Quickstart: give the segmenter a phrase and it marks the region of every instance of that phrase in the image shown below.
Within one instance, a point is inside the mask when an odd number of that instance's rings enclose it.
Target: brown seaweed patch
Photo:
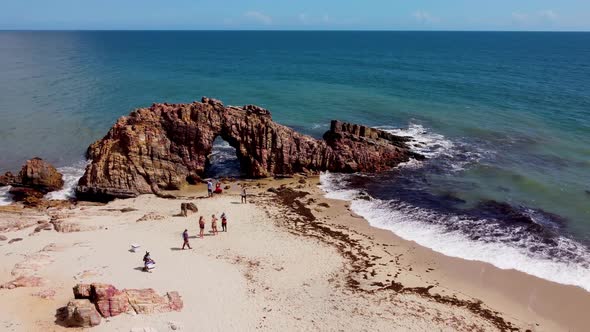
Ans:
[[[346,277],[346,284],[350,290],[372,294],[381,291],[392,291],[403,294],[414,294],[442,304],[463,308],[488,321],[502,331],[520,331],[512,324],[501,317],[499,312],[486,308],[483,302],[479,300],[463,300],[453,296],[445,296],[438,294],[431,294],[430,290],[435,286],[417,287],[406,287],[401,283],[392,280],[390,285],[380,282],[374,282],[369,285],[376,288],[368,290],[363,288],[360,282],[354,277],[363,275],[368,279],[367,272],[372,276],[376,275],[375,270],[369,271],[370,267],[376,265],[371,262],[379,256],[369,255],[359,240],[352,239],[351,235],[334,229],[322,223],[317,221],[311,210],[303,203],[298,200],[310,194],[285,187],[279,189],[271,188],[268,191],[276,194],[279,202],[283,207],[300,216],[299,222],[291,224],[296,234],[315,238],[335,247],[344,258],[349,260],[351,268]],[[395,265],[400,265],[400,255],[395,256]],[[413,271],[410,266],[409,271]]]

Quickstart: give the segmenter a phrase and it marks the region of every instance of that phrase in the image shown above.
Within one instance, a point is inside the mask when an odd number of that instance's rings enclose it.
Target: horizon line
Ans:
[[[440,29],[435,30],[395,29],[0,29],[0,32],[151,32],[237,32],[502,32],[525,33],[590,33],[590,30],[456,30],[450,29],[446,30]]]

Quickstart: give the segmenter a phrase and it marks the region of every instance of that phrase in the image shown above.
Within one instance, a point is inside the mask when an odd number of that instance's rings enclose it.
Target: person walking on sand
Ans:
[[[247,203],[247,196],[246,187],[244,186],[242,187],[241,196],[241,203]]]
[[[221,217],[222,231],[223,232],[227,232],[227,217],[225,213],[222,213]]]
[[[204,237],[205,224],[205,220],[203,216],[200,216],[199,221],[199,227],[200,231],[199,235],[201,239]]]
[[[216,219],[215,215],[212,215],[212,221],[211,225],[213,234],[216,235],[218,234],[217,225],[217,217]]]
[[[212,197],[213,195],[213,184],[211,180],[209,180],[207,181],[208,197]]]
[[[183,251],[187,245],[189,249],[192,249],[189,243],[189,236],[188,231],[189,230],[185,229],[182,235],[183,235],[183,238],[184,242],[182,248]]]

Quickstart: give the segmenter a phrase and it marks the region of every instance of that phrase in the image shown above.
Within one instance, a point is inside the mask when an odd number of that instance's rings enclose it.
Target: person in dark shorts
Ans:
[[[222,231],[223,232],[227,232],[227,217],[225,213],[222,213],[221,217]]]
[[[204,237],[205,224],[205,220],[203,216],[200,216],[199,221],[199,227],[200,231],[199,235],[201,239]]]
[[[247,195],[246,188],[244,187],[242,187],[241,196],[241,203],[247,203]]]
[[[212,197],[213,195],[213,184],[210,180],[208,181],[207,181],[208,197]]]
[[[183,251],[187,245],[189,249],[192,249],[189,243],[189,236],[188,231],[189,230],[185,229],[182,235],[183,235],[183,238],[184,242],[182,248]]]

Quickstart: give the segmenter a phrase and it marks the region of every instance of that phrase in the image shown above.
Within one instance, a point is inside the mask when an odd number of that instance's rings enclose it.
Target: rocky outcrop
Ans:
[[[189,213],[194,213],[198,212],[198,208],[194,203],[190,202],[186,203],[181,203],[181,209],[180,216],[182,216],[187,217]]]
[[[150,212],[144,215],[140,218],[136,220],[137,222],[152,221],[157,221],[166,219],[166,217],[156,212]]]
[[[15,201],[22,201],[27,205],[36,205],[42,200],[43,196],[49,192],[61,189],[64,183],[62,174],[57,171],[55,167],[40,158],[34,158],[27,161],[22,167],[18,175],[13,175],[10,171],[0,177],[0,186],[9,185],[13,187],[9,191]]]
[[[18,182],[18,177],[16,176],[11,172],[7,172],[3,175],[0,175],[0,187],[3,186],[7,186],[12,185]]]
[[[60,324],[69,327],[80,327],[85,328],[97,326],[101,323],[101,317],[94,304],[87,300],[83,299],[76,299],[70,301],[67,306],[60,309],[58,311],[57,317]]]
[[[29,160],[24,164],[18,176],[20,183],[18,184],[25,186],[35,188],[41,191],[48,192],[58,190],[63,187],[64,183],[62,174],[58,172],[56,168],[42,159],[37,157]]]
[[[183,302],[180,296],[177,292],[169,292],[162,296],[158,294],[154,289],[129,289],[119,290],[112,285],[106,284],[95,283],[91,284],[78,284],[73,289],[75,298],[87,300],[95,305],[99,313],[104,317],[111,317],[119,315],[123,313],[132,312],[138,314],[148,314],[175,311],[181,311],[183,307]]]
[[[396,136],[377,129],[333,121],[331,128],[320,140],[296,132],[292,129],[273,122],[269,110],[251,105],[241,107],[225,106],[218,100],[203,98],[201,102],[186,104],[155,104],[150,107],[136,110],[128,116],[120,118],[104,138],[91,145],[86,154],[91,161],[79,183],[76,191],[79,199],[100,200],[135,197],[140,194],[158,193],[163,189],[178,189],[186,183],[198,181],[205,172],[215,137],[220,137],[235,148],[243,173],[254,178],[325,171],[340,172],[378,172],[386,170],[412,158],[424,158],[411,152],[406,144],[408,138]]]

